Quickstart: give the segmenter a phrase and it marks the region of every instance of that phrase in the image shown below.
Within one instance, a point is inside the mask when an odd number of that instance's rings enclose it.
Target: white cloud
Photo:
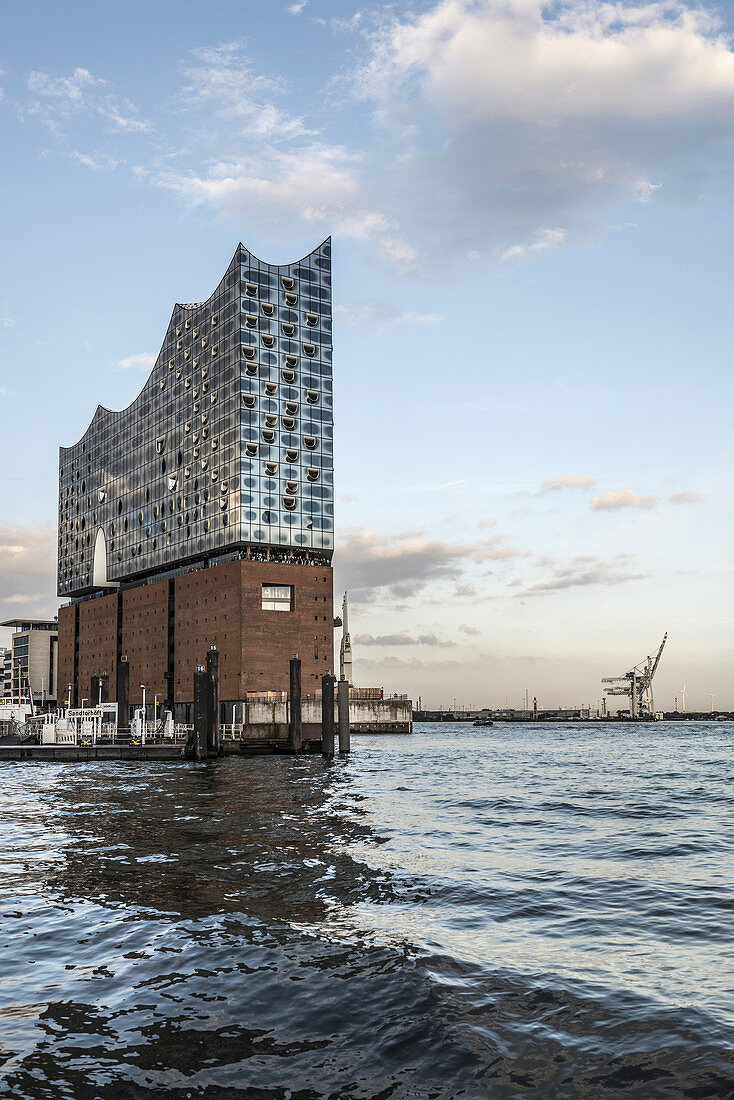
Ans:
[[[152,128],[149,122],[139,118],[136,108],[129,100],[101,90],[109,87],[107,80],[96,77],[86,68],[77,67],[70,76],[54,76],[43,72],[33,71],[28,75],[27,86],[31,97],[27,105],[28,113],[42,118],[48,125],[57,130],[74,115],[85,115],[96,114],[107,120],[114,130],[122,132],[149,132]]]
[[[468,480],[464,479],[443,483],[438,485],[438,489],[443,489],[456,487],[468,484]]]
[[[442,0],[419,13],[388,17],[371,37],[371,55],[357,76],[357,93],[372,104],[402,158],[399,171],[389,169],[398,200],[383,207],[401,226],[400,237],[432,254],[447,251],[461,257],[477,253],[505,259],[528,256],[594,234],[607,223],[609,209],[622,202],[649,202],[663,184],[673,186],[677,170],[700,166],[702,150],[729,139],[734,98],[734,55],[715,15],[678,0],[621,3],[572,0],[552,6],[540,0]]]
[[[343,502],[349,503],[350,502],[354,502],[359,500],[359,498],[356,494],[347,492],[347,493],[340,494],[339,499]]]
[[[459,631],[467,635],[471,636],[475,636],[481,633],[479,629],[471,625],[466,623],[462,623],[459,627]]]
[[[93,170],[108,169],[113,169],[123,162],[106,154],[96,155],[95,157],[76,151],[71,151],[71,157],[83,165]]]
[[[296,1],[288,5],[287,10],[289,14],[296,15],[301,14],[308,4],[309,0],[294,0]]]
[[[412,636],[404,632],[394,634],[374,636],[368,633],[355,636],[354,643],[363,646],[415,646],[419,645],[444,648],[453,647],[456,643],[446,640],[440,639],[435,634],[429,633]]]
[[[129,370],[150,372],[156,360],[156,356],[151,353],[138,353],[122,359],[118,361],[114,364],[117,370]]]
[[[631,489],[623,489],[618,491],[605,491],[591,499],[590,508],[595,511],[616,510],[627,508],[637,508],[650,509],[655,507],[658,502],[657,498],[652,496],[640,496]]]
[[[578,475],[569,473],[555,477],[546,477],[542,484],[542,491],[556,491],[565,488],[584,490],[594,488],[597,484],[596,479],[587,475]]]
[[[422,314],[403,310],[394,302],[383,299],[373,299],[360,303],[338,304],[334,310],[335,316],[349,325],[373,326],[380,332],[393,325],[402,324],[437,325],[445,320],[445,315],[437,313]]]
[[[5,397],[13,397],[17,396],[17,393],[6,388],[3,385],[0,389],[0,396]]]
[[[632,566],[630,558],[625,555],[620,555],[610,561],[591,556],[578,556],[568,562],[554,568],[549,578],[529,586],[518,592],[518,596],[535,596],[580,587],[618,585],[647,578],[647,574],[636,571]]]
[[[0,306],[0,327],[7,328],[14,327],[17,323],[17,318],[12,315],[7,302],[3,302]]]
[[[679,505],[694,504],[703,502],[706,498],[704,494],[696,491],[681,491],[672,494],[667,498],[668,502],[675,505]]]

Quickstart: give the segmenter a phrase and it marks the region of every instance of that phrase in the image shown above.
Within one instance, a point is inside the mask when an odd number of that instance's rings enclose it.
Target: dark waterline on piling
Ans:
[[[0,1059],[0,1095],[11,1097],[314,1097],[733,1097],[734,772],[732,723],[627,727],[513,725],[481,730],[451,725],[418,727],[413,737],[355,737],[350,759],[273,757],[194,764],[5,764],[0,789]]]

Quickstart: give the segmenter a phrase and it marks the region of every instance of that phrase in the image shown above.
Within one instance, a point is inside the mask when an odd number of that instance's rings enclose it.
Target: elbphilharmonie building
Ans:
[[[333,549],[333,451],[331,243],[329,239],[303,259],[280,267],[262,262],[240,245],[218,287],[204,302],[176,304],[162,346],[146,384],[130,406],[118,412],[99,407],[80,441],[60,450],[59,485],[58,593],[71,601],[59,615],[59,682],[68,684],[71,699],[88,696],[90,681],[105,681],[109,698],[115,695],[113,671],[123,657],[130,663],[131,702],[139,681],[173,705],[189,705],[193,669],[210,644],[221,650],[223,698],[235,703],[252,691],[282,689],[291,652],[299,652],[314,683],[333,663],[331,558]]]

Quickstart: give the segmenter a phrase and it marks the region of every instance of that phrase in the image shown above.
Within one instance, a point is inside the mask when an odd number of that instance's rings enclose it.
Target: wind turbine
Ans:
[[[681,697],[682,701],[682,713],[686,713],[686,693],[687,681],[680,690]]]

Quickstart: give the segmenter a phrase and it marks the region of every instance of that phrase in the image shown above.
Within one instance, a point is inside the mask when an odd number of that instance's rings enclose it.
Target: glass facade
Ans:
[[[73,446],[60,449],[59,486],[58,595],[74,597],[90,592],[103,581],[124,582],[242,547],[257,555],[330,562],[333,549],[333,438],[331,244],[330,240],[296,263],[277,267],[260,261],[240,245],[222,281],[207,302],[175,305],[162,350],[142,391],[129,407],[117,413],[99,406],[85,435]]]

